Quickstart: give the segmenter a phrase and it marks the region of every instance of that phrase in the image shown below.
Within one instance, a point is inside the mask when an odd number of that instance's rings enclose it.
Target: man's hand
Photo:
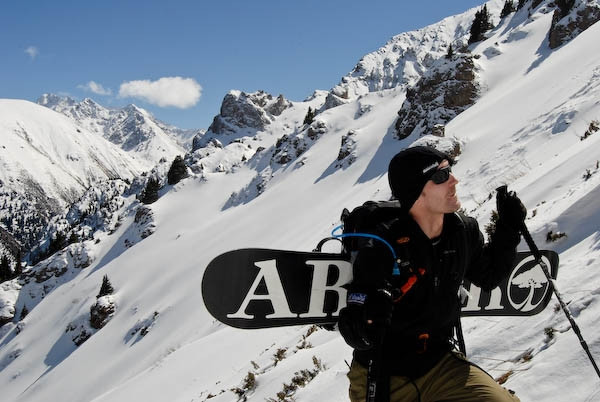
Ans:
[[[382,335],[386,328],[390,326],[393,309],[393,304],[391,293],[384,289],[380,289],[374,293],[369,295],[362,293],[349,293],[347,297],[347,306],[341,310],[338,320],[338,327],[347,344],[358,350],[367,350],[373,347],[377,343],[382,341]]]
[[[367,309],[366,305],[367,299],[367,295],[363,293],[349,293],[347,299],[347,305],[340,312],[338,320],[338,328],[344,339],[348,345],[357,350],[368,350],[373,346],[373,342],[369,337],[367,329],[369,324],[367,317]]]
[[[525,207],[514,191],[508,192],[507,190],[507,186],[502,186],[497,189],[497,195],[496,200],[499,219],[516,230],[520,231],[526,218],[527,212]]]

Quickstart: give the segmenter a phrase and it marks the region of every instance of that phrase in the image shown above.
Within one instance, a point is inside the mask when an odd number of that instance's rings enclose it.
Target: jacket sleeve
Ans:
[[[465,276],[473,283],[484,290],[488,291],[496,287],[511,272],[516,255],[516,248],[520,241],[520,233],[500,220],[496,224],[496,229],[488,243],[484,243],[484,238],[475,219],[473,218],[467,218],[465,224],[467,232],[467,251],[469,255]]]

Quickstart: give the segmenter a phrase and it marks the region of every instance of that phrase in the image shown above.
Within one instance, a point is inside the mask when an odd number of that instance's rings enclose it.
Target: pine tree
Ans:
[[[17,252],[16,260],[15,265],[14,272],[14,276],[16,277],[22,274],[23,270],[22,269],[22,254],[20,248]]]
[[[6,255],[2,255],[2,257],[0,257],[0,282],[3,282],[11,279],[13,274],[10,268],[10,260]]]
[[[520,10],[525,4],[527,0],[520,0],[518,1],[517,10]]]
[[[315,113],[312,109],[313,108],[309,107],[306,115],[304,119],[304,120],[303,124],[308,125],[309,125],[314,121]]]
[[[68,244],[80,243],[80,239],[76,232],[72,231],[70,235],[68,240],[67,241]]]
[[[502,10],[500,16],[500,18],[504,18],[509,15],[515,11],[514,3],[513,0],[505,0],[505,2]]]
[[[474,20],[470,29],[470,37],[468,42],[469,44],[484,40],[485,38],[484,33],[493,28],[493,26],[491,22],[491,18],[486,5],[484,5],[482,9],[476,12]]]
[[[454,50],[452,44],[449,44],[447,52],[445,57],[447,58],[445,59],[452,59],[452,58],[454,54]]]
[[[158,200],[159,196],[158,195],[158,191],[160,188],[158,180],[153,177],[149,178],[145,188],[142,193],[141,199],[140,199],[142,203],[146,204],[150,204]]]
[[[107,275],[104,275],[103,278],[102,284],[99,292],[96,298],[99,298],[108,295],[112,294],[114,291],[112,284],[111,284]]]
[[[50,239],[49,245],[47,250],[47,254],[48,256],[53,254],[65,247],[67,245],[67,241],[66,236],[63,232],[59,231],[57,231],[54,237]]]
[[[168,184],[171,185],[177,184],[180,180],[188,176],[187,168],[183,159],[181,156],[177,155],[173,161],[168,172],[167,176]]]

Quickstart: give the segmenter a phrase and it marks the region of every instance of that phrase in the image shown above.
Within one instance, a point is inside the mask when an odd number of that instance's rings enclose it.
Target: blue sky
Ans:
[[[302,101],[316,89],[328,90],[353,68],[360,58],[382,46],[394,35],[417,29],[483,4],[485,0],[394,0],[357,1],[353,0],[302,0],[140,1],[57,1],[30,0],[26,1],[2,1],[0,7],[0,97],[35,101],[42,93],[55,93],[79,99],[90,97],[102,105],[116,107],[133,103],[148,110],[164,122],[184,128],[207,128],[217,113],[224,96],[231,88],[251,92],[261,89],[276,96],[282,94],[290,100]]]

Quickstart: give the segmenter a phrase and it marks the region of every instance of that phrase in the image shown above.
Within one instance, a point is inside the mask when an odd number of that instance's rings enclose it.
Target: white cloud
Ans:
[[[202,88],[193,78],[171,77],[164,77],[155,81],[145,80],[138,80],[125,82],[120,86],[119,93],[119,97],[131,97],[140,99],[160,107],[168,107],[170,106],[185,109],[193,106],[199,101],[201,94]]]
[[[99,95],[111,95],[112,91],[108,88],[104,88],[101,84],[99,84],[94,81],[89,81],[87,84],[83,85],[79,85],[78,88],[86,90]]]
[[[39,49],[37,47],[33,46],[29,46],[23,51],[28,54],[32,60],[36,58],[39,53]]]

